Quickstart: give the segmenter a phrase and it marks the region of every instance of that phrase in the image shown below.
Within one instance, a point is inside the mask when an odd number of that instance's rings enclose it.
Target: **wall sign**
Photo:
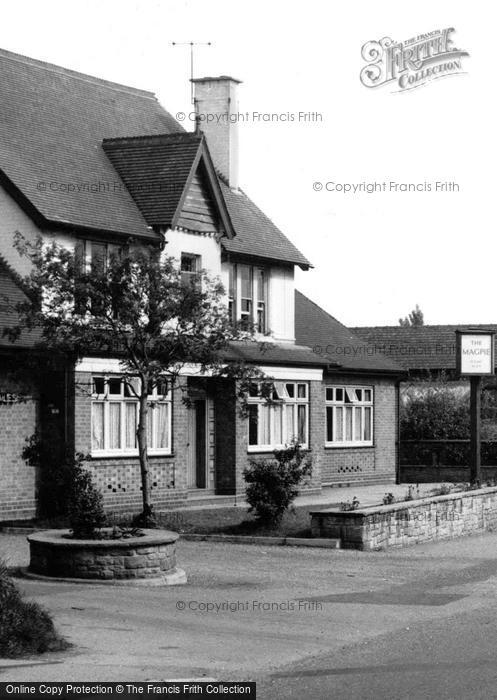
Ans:
[[[490,375],[494,374],[494,334],[489,331],[469,330],[467,331],[456,331],[457,363],[457,370],[460,375],[470,375],[477,376]]]
[[[25,395],[17,393],[7,392],[0,392],[0,405],[5,404],[11,404],[24,403],[31,398]]]

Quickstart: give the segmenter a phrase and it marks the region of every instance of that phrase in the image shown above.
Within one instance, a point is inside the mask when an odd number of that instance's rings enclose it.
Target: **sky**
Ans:
[[[495,57],[493,50],[497,12],[492,3],[471,3],[459,0],[419,1],[413,5],[387,1],[343,3],[315,0],[305,2],[212,0],[88,0],[81,2],[20,0],[2,4],[0,47],[86,73],[155,92],[163,106],[173,114],[191,111],[189,49],[171,42],[211,42],[211,46],[198,46],[195,55],[195,76],[228,74],[244,82],[239,87],[240,110],[277,116],[240,123],[240,183],[245,192],[263,209],[315,266],[308,272],[297,270],[297,288],[347,325],[394,325],[418,303],[428,323],[497,323],[495,271],[497,266],[494,223],[496,143]],[[396,92],[392,83],[367,89],[358,78],[365,64],[360,51],[366,42],[388,37],[398,42],[444,28],[454,28],[453,44],[470,55],[462,59],[463,74],[432,80],[417,89]],[[386,191],[345,193],[332,187],[385,181]],[[431,187],[431,191],[399,192],[403,183]],[[436,183],[456,183],[452,191],[435,191]],[[298,112],[320,114],[303,121]]]

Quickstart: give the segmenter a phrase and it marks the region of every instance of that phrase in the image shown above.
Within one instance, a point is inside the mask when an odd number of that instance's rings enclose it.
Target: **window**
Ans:
[[[268,330],[267,316],[268,294],[268,270],[264,268],[242,264],[229,264],[228,294],[229,312],[233,322],[239,321],[243,327],[248,328],[253,327],[257,333],[265,334]]]
[[[200,256],[187,253],[181,253],[181,278],[183,283],[192,284],[196,284],[200,270]]]
[[[88,273],[94,270],[102,274],[105,272],[112,258],[121,256],[125,247],[111,243],[77,239],[75,250],[75,260],[77,269],[84,273]],[[88,299],[85,293],[84,289],[76,289],[75,295],[76,313],[85,313],[88,303]],[[102,303],[92,299],[91,312],[96,315],[102,314]]]
[[[139,380],[114,376],[104,377],[96,375],[93,379],[92,400],[91,433],[92,456],[102,455],[137,454],[138,448],[136,434],[139,417],[139,402],[135,394],[139,391]],[[151,454],[157,453],[162,454],[171,452],[171,393],[166,382],[150,391],[149,397],[148,426],[148,447]]]
[[[122,254],[123,246],[112,243],[92,241],[88,240],[78,239],[76,243],[75,255],[78,263],[83,270],[88,272],[93,269],[103,272],[105,271],[110,261],[114,256],[118,257]]]
[[[360,446],[373,444],[373,387],[365,387],[345,386],[341,387],[333,386],[326,386],[326,444],[334,446]]]
[[[308,446],[309,398],[309,383],[283,382],[274,382],[272,391],[271,404],[263,396],[262,398],[259,386],[254,384],[249,392],[248,403],[249,436],[248,445],[249,451],[266,450],[271,450],[284,447],[296,439],[304,446]]]

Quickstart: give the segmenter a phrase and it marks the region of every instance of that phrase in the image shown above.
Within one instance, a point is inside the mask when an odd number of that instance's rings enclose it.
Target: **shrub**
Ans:
[[[360,505],[360,501],[355,495],[352,501],[348,501],[342,502],[340,504],[340,510],[343,511],[350,511],[357,510]]]
[[[410,501],[421,498],[419,486],[419,484],[417,484],[415,489],[414,485],[409,485],[404,499],[406,501]]]
[[[310,454],[303,452],[299,443],[294,441],[288,448],[273,451],[274,459],[250,460],[250,466],[243,471],[244,479],[248,484],[246,491],[247,500],[250,506],[249,512],[255,512],[257,518],[262,524],[278,526],[284,513],[294,500],[298,493],[298,487],[306,476],[311,475],[312,463]]]
[[[106,523],[101,494],[94,485],[90,473],[82,466],[86,456],[79,453],[75,455],[62,446],[57,433],[53,431],[48,431],[43,434],[36,433],[28,439],[22,457],[30,464],[39,468],[38,491],[38,517],[51,520],[63,518],[68,520],[74,536],[78,538],[96,538],[98,529]]]
[[[6,565],[0,560],[0,657],[16,657],[24,654],[41,653],[48,651],[56,651],[66,648],[68,644],[56,632],[50,615],[36,603],[26,601],[14,584],[8,573]]]
[[[75,538],[82,539],[95,539],[98,535],[97,530],[105,525],[106,517],[104,512],[102,495],[94,485],[90,473],[83,467],[84,455],[78,453],[73,461],[70,473],[70,490],[68,500],[68,508],[69,524]]]

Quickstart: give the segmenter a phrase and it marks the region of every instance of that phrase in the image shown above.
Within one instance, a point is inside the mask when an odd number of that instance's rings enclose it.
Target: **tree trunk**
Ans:
[[[139,524],[145,527],[150,527],[155,525],[150,495],[148,452],[147,437],[148,413],[149,409],[148,404],[148,391],[147,382],[143,377],[141,382],[140,405],[140,411],[137,435],[141,475],[142,493],[143,511],[139,519]]]

